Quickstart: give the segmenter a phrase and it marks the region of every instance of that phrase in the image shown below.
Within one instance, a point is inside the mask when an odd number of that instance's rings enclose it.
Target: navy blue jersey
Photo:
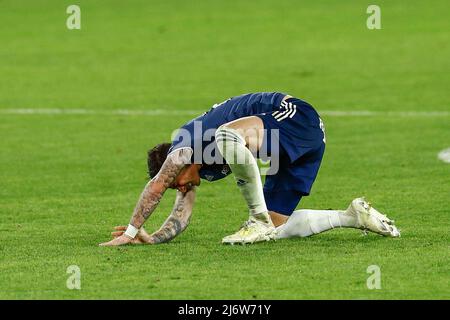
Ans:
[[[276,135],[275,139],[279,145],[278,153],[280,164],[287,167],[282,169],[286,169],[295,163],[295,167],[307,162],[299,159],[307,159],[313,150],[320,149],[324,141],[323,124],[314,108],[303,100],[292,98],[282,101],[286,94],[276,92],[247,94],[231,98],[219,104],[214,105],[209,111],[182,126],[175,137],[169,152],[182,148],[193,148],[192,163],[202,164],[199,174],[202,179],[214,181],[225,177],[232,172],[218,151],[215,142],[215,132],[219,126],[237,119],[250,116],[257,116],[261,118],[267,131],[265,135],[262,149],[267,149],[267,154],[272,153],[271,136]],[[274,189],[281,189],[279,184],[282,180],[291,182],[283,188],[296,189],[307,195],[317,172],[318,168],[311,169],[307,168],[305,172],[297,170],[291,170],[288,174],[284,170],[280,170],[275,184],[275,177],[266,180],[265,188]],[[292,175],[292,179],[287,179],[287,175]]]
[[[271,112],[278,110],[282,99],[285,97],[285,94],[277,92],[259,93],[246,94],[234,97],[215,105],[208,111],[182,126],[173,141],[169,152],[177,149],[189,147],[194,150],[192,162],[203,164],[200,173],[201,178],[211,181],[223,178],[231,172],[220,154],[216,154],[215,137],[215,132],[218,127],[224,124],[237,119],[249,116]],[[211,157],[204,157],[205,154],[211,155]]]

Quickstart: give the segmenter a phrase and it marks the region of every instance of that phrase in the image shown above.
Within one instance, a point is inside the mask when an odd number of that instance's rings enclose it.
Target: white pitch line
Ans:
[[[80,109],[48,108],[50,109],[40,108],[35,109],[33,108],[29,108],[25,109],[0,109],[0,114],[25,115],[121,115],[130,116],[135,115],[142,116],[175,115],[199,115],[204,112],[200,110],[196,111],[192,110],[166,110],[162,109],[140,110],[128,110],[124,109],[110,110]]]
[[[363,110],[361,111],[323,111],[319,112],[320,115],[331,116],[392,116],[415,117],[423,117],[421,116],[429,117],[433,117],[450,116],[450,112],[446,111],[367,111]]]
[[[163,109],[135,110],[125,109],[109,110],[87,109],[44,108],[15,108],[13,109],[0,109],[0,114],[19,115],[102,115],[139,116],[184,116],[199,115],[203,114],[206,110],[185,110]],[[323,116],[340,117],[365,117],[386,116],[409,117],[443,117],[450,116],[450,111],[370,111],[366,110],[350,111],[323,110],[318,113]]]

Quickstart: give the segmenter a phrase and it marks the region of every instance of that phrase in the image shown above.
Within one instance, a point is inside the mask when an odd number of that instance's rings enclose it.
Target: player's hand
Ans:
[[[132,243],[135,239],[133,239],[128,236],[124,234],[122,234],[122,235],[111,240],[111,241],[99,244],[101,246],[117,246],[124,245]]]
[[[152,243],[150,235],[146,232],[144,228],[141,228],[135,238],[133,239],[129,237],[124,234],[127,228],[127,226],[117,226],[113,228],[117,231],[111,233],[113,240],[110,241],[105,243],[100,244],[100,246],[116,246],[126,244],[142,244],[146,243],[148,244]],[[127,237],[124,239],[122,238]]]

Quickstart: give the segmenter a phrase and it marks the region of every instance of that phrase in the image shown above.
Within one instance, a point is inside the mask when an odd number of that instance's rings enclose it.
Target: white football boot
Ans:
[[[249,244],[257,242],[268,241],[275,239],[276,230],[272,222],[266,223],[251,216],[248,221],[244,223],[239,231],[231,235],[227,236],[222,239],[222,244]]]
[[[362,198],[357,198],[352,201],[345,213],[356,217],[357,223],[356,227],[364,230],[368,230],[381,235],[391,237],[400,237],[400,233],[396,226],[394,225],[394,221],[390,219],[385,215],[382,214],[372,207],[370,203],[366,201],[364,197],[360,197]]]

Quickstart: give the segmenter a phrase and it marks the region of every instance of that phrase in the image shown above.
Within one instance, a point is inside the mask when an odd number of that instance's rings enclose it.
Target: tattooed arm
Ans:
[[[183,148],[170,153],[161,168],[159,172],[146,186],[134,210],[130,223],[133,226],[138,229],[141,228],[144,223],[157,207],[164,193],[174,182],[177,176],[185,165],[189,163],[193,152],[191,148]],[[120,245],[133,242],[131,238],[124,234],[106,243],[100,245],[107,246]]]
[[[184,193],[177,191],[177,195],[174,207],[170,215],[160,228],[159,230],[150,235],[150,240],[149,238],[148,243],[155,244],[167,242],[171,240],[187,228],[188,224],[189,224],[195,199],[195,187]]]
[[[189,223],[195,198],[195,187],[184,193],[178,191],[175,203],[172,212],[168,218],[164,223],[159,230],[150,235],[142,228],[140,228],[138,233],[134,239],[129,243],[138,244],[157,244],[170,241],[187,228]],[[117,238],[122,236],[127,228],[127,226],[119,226],[114,228],[116,231],[112,233],[113,237]]]
[[[159,203],[165,191],[172,185],[182,168],[191,161],[192,149],[183,148],[175,151],[169,154],[159,172],[146,186],[134,210],[134,212],[130,222],[135,228],[139,229],[153,212]]]

